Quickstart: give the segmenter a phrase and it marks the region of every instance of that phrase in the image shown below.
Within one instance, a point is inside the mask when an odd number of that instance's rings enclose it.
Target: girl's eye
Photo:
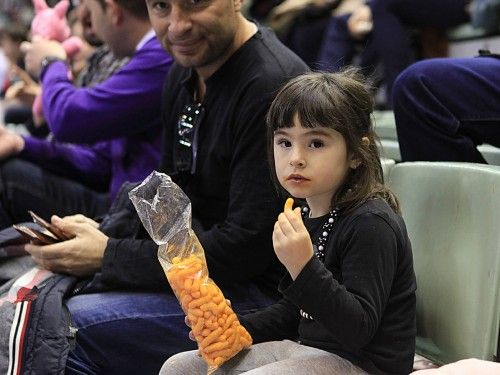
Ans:
[[[282,147],[284,148],[291,147],[291,142],[289,140],[283,139],[278,139],[276,143],[277,145]]]
[[[320,140],[314,140],[310,143],[310,147],[313,148],[320,148],[324,146],[324,142]]]

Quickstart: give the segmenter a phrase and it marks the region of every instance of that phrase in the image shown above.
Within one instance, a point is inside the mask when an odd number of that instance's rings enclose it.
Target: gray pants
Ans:
[[[213,375],[233,375],[237,374],[258,375],[298,375],[307,373],[309,375],[360,375],[368,374],[347,360],[334,354],[318,349],[302,345],[292,341],[286,340],[269,342],[252,345],[250,349],[245,350],[225,363]],[[160,375],[207,375],[207,366],[202,358],[198,356],[197,351],[189,351],[172,356],[166,361],[160,371]]]

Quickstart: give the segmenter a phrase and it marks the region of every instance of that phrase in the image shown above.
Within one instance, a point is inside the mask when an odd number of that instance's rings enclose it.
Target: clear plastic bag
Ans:
[[[201,355],[209,366],[207,374],[211,374],[223,363],[251,344],[253,339],[241,324],[217,285],[209,278],[204,251],[196,235],[191,229],[191,203],[182,190],[165,174],[154,172],[137,187],[128,193],[144,226],[152,238],[159,246],[158,257],[170,285],[188,318]]]

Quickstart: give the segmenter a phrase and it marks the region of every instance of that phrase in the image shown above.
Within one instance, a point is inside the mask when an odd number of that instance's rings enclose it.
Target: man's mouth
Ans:
[[[192,40],[174,41],[172,42],[171,40],[170,44],[173,49],[182,53],[183,52],[190,52],[194,50],[196,48],[200,41],[200,39],[194,39]]]

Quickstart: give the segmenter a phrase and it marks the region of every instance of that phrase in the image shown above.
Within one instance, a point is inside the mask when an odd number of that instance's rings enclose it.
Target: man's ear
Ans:
[[[106,13],[108,17],[112,17],[110,19],[114,25],[120,25],[123,21],[123,8],[117,3],[113,0],[106,0]]]
[[[236,11],[239,12],[241,11],[243,3],[244,0],[233,0],[233,4]]]

